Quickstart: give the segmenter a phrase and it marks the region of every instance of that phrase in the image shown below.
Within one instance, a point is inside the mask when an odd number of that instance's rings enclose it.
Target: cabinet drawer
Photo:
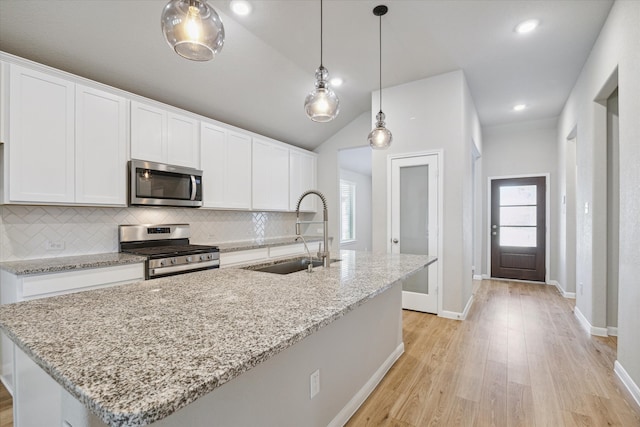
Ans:
[[[144,265],[141,263],[129,265],[90,269],[38,275],[24,277],[22,280],[22,295],[17,296],[19,300],[33,299],[76,292],[90,289],[110,286],[128,283],[140,280],[144,280]]]
[[[220,263],[221,268],[229,267],[230,266],[258,261],[268,258],[269,251],[268,248],[260,248],[256,249],[246,250],[225,253],[224,252],[220,254]]]

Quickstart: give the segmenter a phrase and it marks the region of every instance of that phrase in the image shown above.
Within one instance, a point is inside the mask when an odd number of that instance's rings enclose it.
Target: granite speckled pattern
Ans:
[[[298,237],[294,235],[292,236],[278,237],[230,242],[212,243],[218,246],[221,252],[230,252],[254,249],[266,247],[270,247],[290,245],[303,242],[294,240]],[[320,236],[305,236],[306,243],[322,241],[324,237]]]
[[[364,252],[340,251],[341,260],[327,269],[318,266],[311,275],[302,271],[285,276],[232,268],[205,271],[9,305],[0,306],[0,328],[40,366],[109,426],[141,426],[160,420],[297,342],[391,287],[395,283],[434,261],[433,256],[374,254]]]
[[[0,269],[16,275],[27,275],[57,272],[82,269],[105,267],[138,263],[146,261],[146,257],[116,252],[117,253],[108,253],[77,256],[62,257],[0,262]]]

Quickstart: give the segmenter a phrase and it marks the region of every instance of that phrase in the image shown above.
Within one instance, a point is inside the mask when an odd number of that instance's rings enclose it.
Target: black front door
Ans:
[[[546,191],[546,182],[545,177],[528,177],[524,178],[496,179],[491,181],[491,277],[538,281],[545,281]]]

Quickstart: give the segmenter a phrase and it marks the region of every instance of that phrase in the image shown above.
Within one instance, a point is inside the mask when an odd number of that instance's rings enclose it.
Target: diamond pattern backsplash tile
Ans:
[[[252,212],[173,208],[114,208],[80,207],[25,206],[3,205],[0,208],[0,261],[7,261],[112,252],[118,252],[118,224],[148,224],[187,223],[191,225],[191,242],[197,244],[212,244],[248,240],[261,240],[269,238],[295,235],[295,213],[281,212]]]

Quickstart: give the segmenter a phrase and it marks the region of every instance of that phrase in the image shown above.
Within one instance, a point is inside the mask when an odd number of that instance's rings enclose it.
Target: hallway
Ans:
[[[475,300],[467,320],[461,322],[405,310],[403,324],[405,352],[347,425],[352,426],[589,426],[640,426],[640,409],[612,371],[616,355],[616,338],[591,337],[581,328],[573,313],[574,300],[562,298],[553,286],[516,282],[485,280],[474,284]]]

